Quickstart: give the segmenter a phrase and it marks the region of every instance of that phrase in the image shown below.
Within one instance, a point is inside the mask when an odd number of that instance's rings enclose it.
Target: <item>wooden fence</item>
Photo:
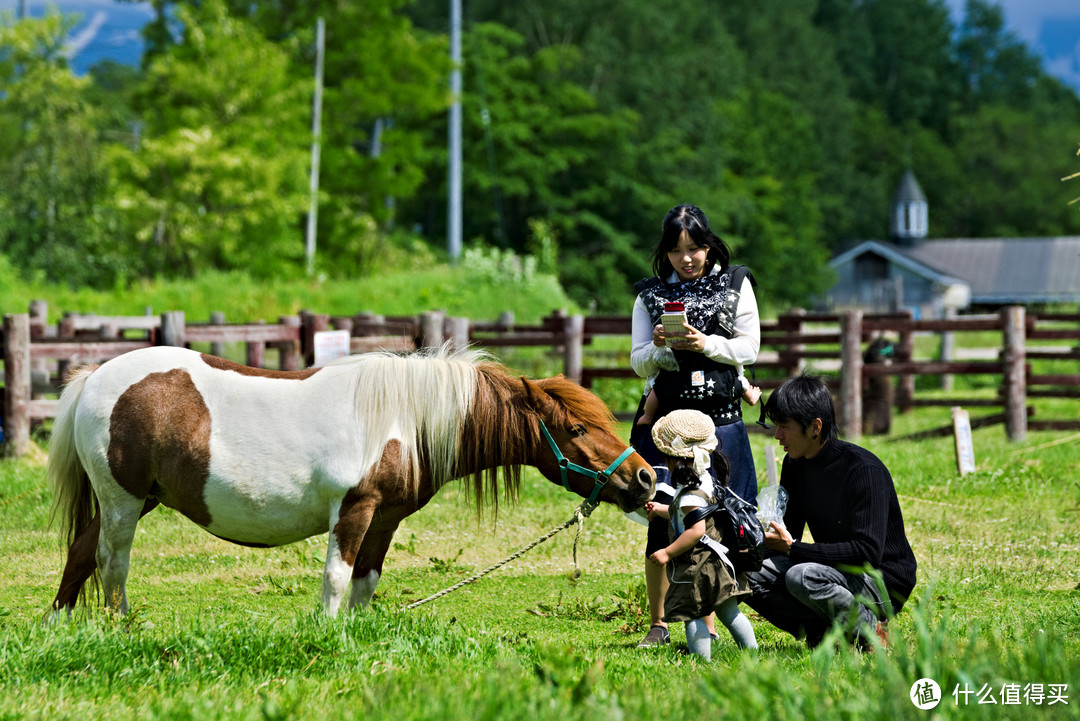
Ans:
[[[353,354],[381,348],[397,352],[448,343],[457,348],[472,345],[493,349],[530,346],[548,347],[562,355],[563,374],[588,387],[601,378],[637,378],[629,366],[631,318],[620,316],[581,316],[555,312],[535,325],[517,325],[509,313],[492,322],[479,322],[431,311],[408,317],[386,317],[363,312],[354,316],[334,316],[307,312],[279,318],[277,323],[228,324],[220,313],[205,323],[188,323],[182,310],[152,316],[94,316],[67,314],[53,328],[46,323],[47,307],[35,301],[28,314],[4,315],[3,331],[4,389],[0,411],[9,454],[20,455],[28,449],[30,424],[55,416],[58,402],[54,397],[69,366],[102,362],[131,350],[156,345],[208,344],[211,354],[225,355],[225,344],[243,344],[248,365],[266,367],[268,350],[277,356],[275,367],[287,370],[313,365],[315,333],[324,330],[348,330]],[[1029,429],[1067,429],[1080,427],[1080,420],[1029,420],[1028,397],[1080,398],[1080,373],[1033,375],[1030,360],[1064,360],[1080,369],[1080,315],[1027,315],[1024,308],[1013,306],[995,315],[918,321],[908,313],[870,314],[850,310],[839,314],[792,311],[762,325],[762,348],[755,368],[757,385],[769,390],[810,365],[816,370],[828,369],[830,383],[836,394],[841,432],[851,440],[863,433],[863,387],[872,378],[889,378],[895,386],[894,405],[901,410],[920,405],[1000,406],[1002,414],[973,420],[973,426],[1004,422],[1009,439],[1022,440]],[[956,332],[1001,332],[1002,343],[990,360],[914,359],[914,336],[921,333],[940,334],[945,355]],[[915,379],[919,375],[949,377],[965,374],[1000,376],[998,398],[915,398]],[[864,364],[862,346],[876,337],[890,337],[896,350],[890,363]],[[617,336],[624,353],[585,352],[602,336]],[[1069,347],[1027,348],[1028,340],[1077,340]]]

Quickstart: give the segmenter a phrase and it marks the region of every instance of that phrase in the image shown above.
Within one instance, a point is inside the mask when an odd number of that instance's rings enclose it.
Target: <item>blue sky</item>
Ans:
[[[1080,0],[1000,0],[996,3],[1003,9],[1007,28],[1013,32],[1037,54],[1043,58],[1047,71],[1065,81],[1080,91]],[[959,23],[962,19],[965,0],[947,0],[955,22]]]

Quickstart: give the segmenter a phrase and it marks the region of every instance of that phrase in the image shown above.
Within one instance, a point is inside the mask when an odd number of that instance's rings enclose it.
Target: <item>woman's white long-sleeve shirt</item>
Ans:
[[[733,335],[731,339],[718,335],[706,335],[704,354],[714,361],[737,366],[744,366],[755,362],[760,348],[760,320],[753,286],[748,278],[744,278],[736,311]],[[674,369],[676,364],[672,350],[666,347],[658,347],[653,344],[653,323],[651,317],[639,295],[635,301],[632,316],[632,332],[631,367],[639,377],[652,379],[661,368]],[[673,274],[668,280],[669,283],[678,281],[677,275]],[[720,273],[719,269],[714,267],[712,274]]]

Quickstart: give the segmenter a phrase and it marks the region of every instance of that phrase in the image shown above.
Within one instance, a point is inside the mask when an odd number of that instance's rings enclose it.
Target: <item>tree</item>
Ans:
[[[412,221],[398,222],[399,210],[437,170],[445,152],[445,135],[436,147],[425,141],[431,124],[440,122],[448,107],[449,50],[446,37],[417,31],[402,10],[410,0],[366,0],[362,2],[248,2],[244,0],[227,0],[232,15],[248,19],[269,40],[291,53],[297,77],[310,86],[314,64],[314,31],[318,18],[325,19],[326,29],[319,224],[319,257],[328,261],[320,266],[324,272],[348,275],[371,273],[376,266],[409,258],[391,238],[397,228],[411,229]]]
[[[738,97],[719,106],[716,111],[728,121],[726,136],[731,160],[725,168],[719,189],[726,200],[719,215],[709,219],[732,248],[734,262],[749,265],[759,283],[759,303],[767,307],[781,308],[805,304],[808,298],[827,289],[834,279],[826,266],[830,253],[821,233],[821,207],[818,203],[817,175],[813,171],[820,157],[820,150],[814,140],[813,120],[794,103],[777,93],[760,89],[747,89]]]
[[[852,97],[861,103],[880,108],[892,124],[903,127],[906,123],[915,122],[943,133],[953,107],[959,98],[961,84],[959,68],[954,60],[952,38],[953,27],[945,0],[828,0],[829,12],[819,15],[819,19],[838,42],[837,55],[851,83]]]
[[[1001,7],[986,0],[967,0],[964,21],[959,28],[956,49],[964,80],[964,109],[969,113],[986,104],[1006,105],[1035,115],[1048,122],[1080,110],[1075,93],[1063,87],[1061,82],[1047,74],[1038,58],[1014,33],[1007,31]]]
[[[954,237],[1010,237],[1072,235],[1080,233],[1080,217],[1068,203],[1074,193],[1060,179],[1070,174],[1074,159],[1062,140],[1074,132],[1075,127],[1066,117],[1048,124],[1022,110],[1000,105],[984,105],[975,112],[957,117],[955,134],[958,139],[956,155],[963,176],[962,191],[946,200],[953,214],[948,229]],[[1055,154],[1046,150],[1059,146],[1062,152]]]
[[[123,278],[126,272],[115,242],[113,217],[101,203],[108,177],[100,159],[99,116],[85,98],[90,80],[73,76],[63,55],[63,43],[73,23],[52,9],[42,18],[10,22],[10,17],[0,22],[0,251],[25,273],[35,274],[48,281],[82,285],[109,285]]]
[[[220,0],[207,0],[197,12],[182,6],[178,13],[184,29],[183,41],[171,46],[149,63],[135,100],[145,126],[136,148],[113,145],[110,158],[117,178],[113,203],[123,212],[142,274],[185,275],[210,267],[223,269],[242,268],[259,275],[299,271],[303,266],[303,238],[300,221],[307,204],[307,154],[310,115],[307,88],[300,85],[292,74],[288,54],[259,35],[246,21],[230,17]]]

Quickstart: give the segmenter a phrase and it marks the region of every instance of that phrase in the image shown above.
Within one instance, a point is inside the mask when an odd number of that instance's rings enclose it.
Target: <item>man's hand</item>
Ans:
[[[767,548],[788,554],[794,541],[792,537],[785,528],[775,521],[771,521],[769,528],[765,532],[765,544]]]

